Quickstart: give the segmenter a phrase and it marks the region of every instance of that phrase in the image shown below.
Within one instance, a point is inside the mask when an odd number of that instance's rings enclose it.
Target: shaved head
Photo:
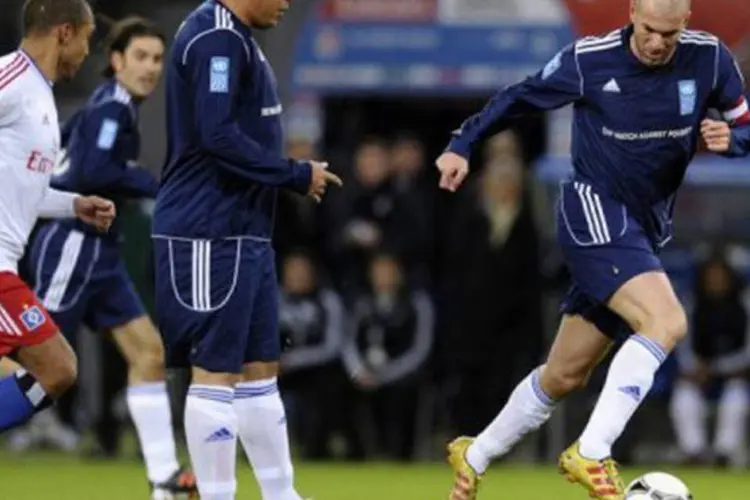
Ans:
[[[691,0],[634,0],[636,10],[637,9],[642,9],[658,15],[681,15],[690,11],[691,7]]]
[[[631,21],[633,25],[633,34],[631,38],[631,49],[639,60],[645,65],[655,67],[667,64],[672,58],[676,49],[681,34],[687,26],[690,16],[691,0],[632,0],[631,7]]]

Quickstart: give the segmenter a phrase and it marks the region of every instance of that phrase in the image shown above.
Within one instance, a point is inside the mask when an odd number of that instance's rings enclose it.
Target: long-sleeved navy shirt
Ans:
[[[308,191],[311,178],[310,163],[285,158],[280,104],[275,76],[268,62],[252,36],[251,29],[216,0],[208,0],[186,19],[176,36],[167,65],[167,86],[168,154],[154,213],[153,231],[155,235],[194,238],[250,237],[265,240],[271,238],[276,200],[276,188],[288,188],[304,194]]]
[[[515,118],[530,113],[558,108],[574,102],[574,115],[571,153],[575,178],[624,203],[632,214],[640,220],[652,241],[661,244],[670,238],[674,196],[695,153],[700,133],[700,123],[709,109],[718,109],[735,128],[729,156],[746,155],[750,148],[750,113],[743,93],[744,83],[733,56],[715,36],[704,32],[686,31],[681,34],[673,59],[664,67],[648,67],[637,60],[630,47],[631,25],[601,37],[584,38],[562,50],[538,74],[497,94],[481,112],[471,117],[455,133],[447,149],[467,158],[472,148],[482,137],[509,126]]]
[[[84,107],[74,114],[65,124],[61,134],[64,154],[51,183],[54,188],[84,194],[96,194],[119,202],[125,198],[154,198],[158,189],[158,181],[150,172],[138,165],[140,153],[140,134],[138,128],[138,107],[128,92],[113,79],[99,86],[91,96]],[[90,226],[77,220],[62,222],[83,231],[100,233]],[[108,234],[112,237],[118,235],[114,226]]]

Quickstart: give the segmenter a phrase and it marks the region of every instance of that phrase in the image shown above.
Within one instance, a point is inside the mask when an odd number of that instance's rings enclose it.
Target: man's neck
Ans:
[[[119,75],[115,75],[114,80],[116,84],[126,92],[131,98],[132,102],[136,105],[140,105],[145,99],[145,97],[141,97],[137,95],[130,87],[123,82]]]
[[[247,26],[251,26],[251,20],[249,15],[243,15],[240,8],[235,0],[215,0],[222,5],[231,12]]]
[[[20,47],[33,61],[49,82],[56,82],[58,78],[57,69],[58,57],[57,50],[49,50],[49,43],[45,40],[34,38],[26,38],[22,40]]]

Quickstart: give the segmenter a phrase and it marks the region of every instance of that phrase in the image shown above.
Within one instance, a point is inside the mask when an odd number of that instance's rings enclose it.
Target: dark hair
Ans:
[[[166,44],[166,38],[162,31],[153,23],[146,19],[135,16],[130,16],[119,21],[112,23],[108,35],[105,40],[105,44],[107,56],[107,66],[103,71],[103,75],[107,78],[112,78],[116,72],[110,63],[112,53],[121,53],[123,55],[134,39],[142,37],[157,38]],[[106,17],[101,19],[106,21]]]
[[[728,260],[725,249],[713,249],[707,259],[700,263],[697,270],[697,278],[694,285],[695,296],[700,299],[705,298],[707,294],[706,287],[706,282],[709,270],[715,267],[719,267],[727,275],[729,282],[729,288],[727,291],[727,295],[736,299],[741,294],[745,286],[744,279]]]
[[[283,257],[283,261],[287,261],[293,259],[302,259],[307,260],[314,268],[317,264],[317,260],[316,256],[312,250],[306,247],[302,246],[298,246],[289,249],[285,253]]]
[[[24,36],[34,33],[44,33],[59,25],[70,24],[75,28],[79,28],[91,19],[92,10],[87,0],[26,0],[23,6],[22,15],[22,27]]]

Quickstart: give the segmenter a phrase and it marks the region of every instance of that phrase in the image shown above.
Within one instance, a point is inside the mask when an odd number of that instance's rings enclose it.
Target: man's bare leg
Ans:
[[[456,478],[450,500],[461,500],[474,498],[478,476],[484,473],[492,460],[505,454],[524,436],[544,424],[549,418],[557,402],[574,390],[585,385],[592,371],[611,347],[611,341],[592,324],[579,316],[564,316],[545,365],[535,370],[518,385],[497,417],[476,439],[461,438],[452,445],[450,460],[456,472]]]
[[[127,404],[136,429],[147,470],[148,479],[153,484],[162,484],[171,480],[180,470],[173,431],[170,401],[167,389],[164,361],[164,351],[161,339],[155,327],[149,317],[144,315],[112,329],[112,336],[128,365],[128,379]]]
[[[18,370],[12,375],[0,380],[0,401],[4,402],[0,408],[0,432],[13,428],[26,422],[36,413],[48,407],[54,399],[60,396],[74,384],[77,376],[77,361],[74,352],[61,334],[58,333],[39,344],[20,348],[17,357],[22,369]],[[13,366],[7,363],[6,366]]]
[[[581,454],[588,458],[602,459],[610,456],[612,446],[651,388],[655,373],[679,341],[687,334],[687,321],[685,313],[673,290],[668,278],[663,272],[648,272],[635,277],[628,281],[613,295],[608,306],[629,324],[636,334],[626,341],[612,361],[601,396],[581,437],[580,443]]]
[[[617,465],[611,457],[612,446],[650,390],[657,370],[678,341],[686,334],[687,322],[684,312],[665,273],[657,271],[651,271],[637,276],[626,282],[610,299],[608,307],[625,320],[636,333],[626,341],[615,356],[610,366],[603,390],[580,440],[562,453],[559,464],[568,479],[583,486],[593,498],[604,500],[621,500],[624,496],[624,486]]]
[[[2,357],[4,358],[0,358],[0,377],[6,376],[16,372],[17,371],[22,368],[18,363],[7,357]]]

